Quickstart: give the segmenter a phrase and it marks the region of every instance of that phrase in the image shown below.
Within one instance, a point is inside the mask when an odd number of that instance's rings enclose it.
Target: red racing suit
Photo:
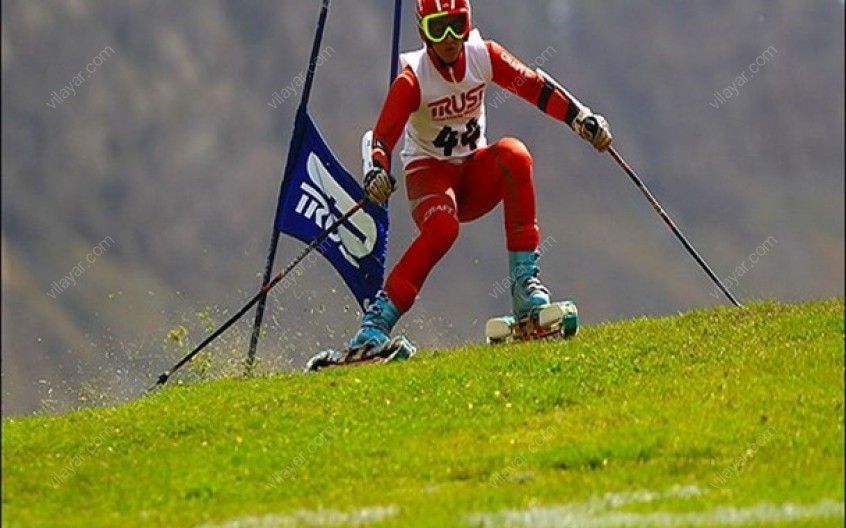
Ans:
[[[390,172],[391,153],[405,131],[405,147],[402,152],[407,195],[415,222],[420,231],[387,278],[384,289],[402,314],[408,311],[414,302],[427,276],[456,240],[460,223],[472,221],[488,213],[499,203],[503,203],[507,250],[512,251],[531,251],[537,249],[541,238],[537,220],[532,158],[525,145],[516,138],[504,138],[488,146],[484,134],[484,93],[489,81],[539,107],[554,119],[570,122],[576,109],[562,92],[553,89],[543,77],[520,62],[496,42],[484,40],[474,31],[454,65],[445,65],[430,48],[403,56],[404,68],[392,85],[374,128],[373,160]]]

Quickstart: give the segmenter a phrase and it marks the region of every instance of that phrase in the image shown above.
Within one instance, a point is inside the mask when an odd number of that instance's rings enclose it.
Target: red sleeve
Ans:
[[[512,55],[503,47],[495,41],[486,41],[492,65],[494,83],[520,97],[533,105],[538,105],[545,85],[545,80],[537,73],[526,66]],[[550,97],[545,109],[545,113],[558,120],[564,121],[570,103],[564,94],[555,89]]]
[[[394,81],[390,89],[378,119],[373,129],[374,143],[372,154],[374,161],[390,172],[391,153],[398,142],[410,115],[418,109],[421,103],[421,94],[418,80],[410,68],[405,68]]]

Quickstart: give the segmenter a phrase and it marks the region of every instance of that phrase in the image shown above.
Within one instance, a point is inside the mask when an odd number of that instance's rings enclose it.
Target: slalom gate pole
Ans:
[[[608,151],[611,156],[623,170],[646,198],[654,209],[679,240],[688,252],[704,271],[713,282],[718,286],[727,298],[737,307],[742,308],[743,306],[723,284],[701,256],[686,238],[651,192],[649,190],[641,179],[631,167],[613,147],[609,147]]]
[[[337,229],[364,206],[368,199],[364,198],[358,202],[348,211],[318,236],[284,269],[263,285],[260,291],[251,299],[234,315],[204,340],[194,349],[171,368],[160,375],[154,385],[150,386],[147,390],[149,392],[166,383],[171,376],[183,366],[190,361],[210,343],[223,333],[243,316],[248,310],[262,299],[266,299],[267,293],[280,282],[293,270],[314,250],[319,246]]]
[[[398,75],[399,57],[399,53],[401,30],[402,0],[396,0],[394,14],[394,23],[392,45],[391,65],[390,72],[389,87]]]
[[[313,43],[306,79],[291,141],[289,148],[287,160],[283,175],[281,186],[284,187],[302,140],[302,129],[300,115],[306,111],[310,97],[316,68],[329,8],[330,0],[323,0]],[[266,302],[266,294],[262,294],[258,301],[248,354],[245,374],[249,375],[253,370]],[[262,281],[262,288],[266,287],[270,280],[277,250],[280,233],[274,224]]]

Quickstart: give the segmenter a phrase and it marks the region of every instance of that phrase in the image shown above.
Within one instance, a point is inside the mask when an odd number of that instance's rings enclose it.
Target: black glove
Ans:
[[[367,173],[364,178],[364,190],[368,198],[371,202],[379,204],[385,202],[390,196],[396,188],[396,179],[382,167],[376,166]]]

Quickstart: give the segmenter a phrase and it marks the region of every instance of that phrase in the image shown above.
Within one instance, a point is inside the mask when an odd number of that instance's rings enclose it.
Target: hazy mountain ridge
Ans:
[[[4,413],[32,409],[37,380],[84,379],[91,368],[111,365],[103,338],[160,345],[177,316],[213,305],[232,310],[254,291],[263,264],[281,171],[299,94],[272,108],[272,96],[304,71],[320,2],[37,2],[3,1],[3,305]],[[798,299],[843,292],[843,6],[836,1],[693,4],[538,1],[519,6],[492,0],[476,4],[476,24],[527,62],[537,61],[610,119],[621,150],[721,276],[727,277],[770,236],[779,241],[737,287],[738,295]],[[534,154],[542,228],[556,243],[544,258],[544,277],[561,296],[575,296],[588,323],[645,313],[663,313],[721,301],[708,294],[713,289],[618,168],[530,106],[512,97],[489,112],[491,139],[509,133],[525,140]],[[386,89],[391,15],[381,1],[333,2],[323,46],[332,53],[318,71],[311,108],[322,131],[349,168],[357,169],[359,134],[374,122]],[[480,337],[483,318],[508,308],[506,298],[489,295],[505,272],[501,215],[497,212],[475,225],[464,226],[461,241],[433,274],[405,328],[423,346],[459,343]],[[343,340],[356,323],[356,310],[336,306],[332,290],[345,291],[329,267],[320,262],[306,273],[296,291],[280,292],[272,306],[265,356],[299,353]],[[401,192],[392,203],[391,262],[395,261],[414,233]],[[107,236],[115,241],[68,290],[51,300],[51,284],[67,274]],[[713,100],[769,48],[777,50],[748,82],[716,109]],[[84,82],[54,108],[47,103],[81,72]],[[404,49],[418,46],[408,4],[404,27]],[[283,264],[300,246],[284,238],[278,263]],[[81,365],[81,374],[56,371],[56,365]],[[455,296],[476,300],[472,311]],[[97,56],[101,62],[92,73],[85,69]],[[145,354],[155,357],[162,349],[145,346]]]

